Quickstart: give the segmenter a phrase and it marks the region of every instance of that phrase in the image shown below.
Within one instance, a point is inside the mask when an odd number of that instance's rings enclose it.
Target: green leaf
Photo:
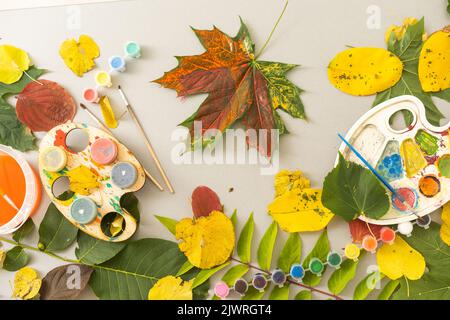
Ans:
[[[267,291],[260,291],[251,286],[248,289],[248,290],[244,296],[243,295],[242,300],[261,300],[264,296],[266,292]]]
[[[423,92],[418,75],[418,66],[420,54],[423,45],[422,36],[425,33],[423,17],[419,22],[408,27],[402,39],[398,40],[392,34],[389,42],[388,49],[402,60],[404,67],[402,77],[396,85],[378,94],[373,104],[375,106],[389,99],[406,94],[415,96],[421,100],[425,106],[427,118],[431,124],[439,126],[439,122],[444,116],[438,109],[431,98],[431,94]],[[406,123],[408,124],[412,122],[410,113],[404,113]]]
[[[175,235],[176,231],[176,226],[178,222],[178,221],[171,218],[155,215],[155,216],[159,221],[162,224],[166,227],[168,231],[174,235]]]
[[[94,238],[87,234],[83,232],[79,232],[77,238],[77,247],[75,250],[75,254],[78,260],[86,264],[100,264],[107,261],[115,256],[125,247],[126,243],[124,242],[109,242]]]
[[[254,225],[253,214],[252,212],[249,217],[240,234],[239,239],[237,245],[237,252],[239,257],[241,261],[245,263],[249,263],[251,259],[251,249],[254,229]]]
[[[403,238],[409,245],[418,251],[424,256],[429,272],[425,273],[420,280],[406,282],[404,278],[400,281],[400,289],[393,294],[392,298],[396,300],[450,300],[450,275],[448,271],[450,268],[450,247],[441,240],[440,233],[440,225],[432,221],[429,229],[419,228],[414,228],[411,236]]]
[[[312,295],[311,291],[307,290],[302,290],[297,293],[294,299],[297,300],[312,300]]]
[[[16,271],[26,266],[29,260],[29,256],[28,255],[23,248],[19,246],[15,246],[15,247],[9,250],[6,254],[5,261],[4,259],[3,265],[3,269],[7,270],[8,271]]]
[[[383,288],[379,295],[378,294],[377,300],[389,300],[393,294],[400,284],[400,281],[398,280],[390,280]]]
[[[448,0],[447,11],[450,15],[450,0]]]
[[[291,233],[288,238],[279,256],[278,261],[278,267],[286,273],[289,273],[292,265],[300,262],[301,258],[302,248],[302,241],[298,233]]]
[[[328,287],[331,292],[336,295],[340,294],[346,287],[351,280],[355,277],[358,264],[360,260],[355,260],[347,259],[341,264],[340,268],[335,270],[331,275],[328,281]],[[361,254],[365,254],[362,251]]]
[[[122,208],[126,209],[126,211],[132,215],[136,220],[138,223],[140,220],[139,201],[138,199],[135,195],[134,193],[127,193],[122,196],[120,200],[120,204]]]
[[[288,285],[282,286],[284,287],[274,286],[269,296],[269,300],[289,300],[289,296],[290,286]]]
[[[177,272],[176,276],[179,277],[185,274],[194,268],[194,267],[188,260],[179,268],[181,269]]]
[[[30,218],[28,218],[24,224],[15,232],[14,233],[12,237],[17,243],[21,243],[23,239],[25,239],[35,228],[35,226],[32,219]]]
[[[230,218],[230,219],[232,222],[234,228],[236,231],[237,223],[237,210],[235,209],[231,217]]]
[[[257,256],[258,263],[261,269],[266,270],[270,270],[271,266],[273,251],[275,244],[278,231],[278,226],[276,222],[272,222],[271,224],[262,238],[258,249]]]
[[[76,240],[78,229],[67,220],[59,211],[53,203],[50,203],[46,213],[39,227],[39,246],[43,246],[44,250],[49,251],[59,251],[67,248]]]
[[[389,209],[390,205],[390,201],[385,189],[372,172],[355,163],[345,160],[340,153],[338,165],[326,176],[323,186],[322,201],[323,205],[336,214],[348,221],[355,220],[359,215],[364,215],[373,219],[380,219]]]
[[[248,265],[243,264],[239,264],[234,266],[227,271],[222,278],[222,282],[223,280],[229,287],[233,286],[236,281],[237,280],[241,278],[246,274],[247,274],[250,269]]]
[[[0,97],[4,98],[10,95],[18,94],[22,92],[26,85],[32,81],[26,74],[23,74],[20,80],[12,84],[5,84],[0,82]],[[31,67],[27,70],[28,76],[29,74],[31,78],[38,79],[41,75],[45,73],[45,69],[39,69],[34,66],[30,66]]]
[[[366,299],[369,294],[375,289],[377,284],[384,278],[384,275],[379,273],[379,271],[374,271],[366,276],[363,280],[361,280],[355,288],[353,296],[353,300],[362,300]]]
[[[312,258],[317,258],[322,261],[326,261],[327,256],[330,250],[330,245],[326,228],[320,236],[316,243],[314,247],[305,259],[302,265],[305,269],[309,268],[309,264]],[[311,273],[312,272],[307,271],[302,281],[305,284],[311,286],[317,286],[321,281],[322,277],[318,277],[318,276]],[[326,265],[324,269],[324,273],[326,269]]]
[[[448,102],[450,102],[450,89],[448,89],[438,92],[431,93],[435,96]]]
[[[129,242],[123,250],[112,259],[100,265],[94,266],[95,270],[92,275],[89,283],[94,292],[100,299],[113,300],[146,300],[150,289],[158,280],[168,275],[175,275],[186,260],[185,256],[179,251],[177,243],[159,239],[143,239],[141,240]]]
[[[230,264],[230,262],[227,262],[223,264],[214,268],[201,270],[197,275],[194,280],[192,287],[192,289],[196,288],[202,284],[210,278],[216,273],[224,268]]]

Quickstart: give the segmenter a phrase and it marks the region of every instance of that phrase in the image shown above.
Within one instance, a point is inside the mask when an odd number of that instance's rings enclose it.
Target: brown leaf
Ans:
[[[192,206],[193,212],[195,217],[198,218],[202,216],[207,216],[213,211],[222,211],[222,206],[219,198],[217,194],[213,190],[208,187],[204,186],[199,186],[193,191],[192,196]]]

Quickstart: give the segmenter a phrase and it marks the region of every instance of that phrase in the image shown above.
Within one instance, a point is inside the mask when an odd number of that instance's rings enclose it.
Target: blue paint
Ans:
[[[304,269],[301,264],[295,264],[291,266],[290,273],[291,277],[298,280],[302,279],[304,277],[305,273]]]
[[[109,59],[109,63],[110,67],[112,70],[121,72],[125,70],[125,61],[122,57],[118,56],[114,56]]]
[[[284,272],[282,270],[278,269],[272,272],[271,279],[274,284],[281,286],[286,282],[286,276]]]
[[[97,216],[98,211],[96,203],[92,199],[88,198],[79,198],[73,202],[70,208],[70,213],[72,217],[77,223],[82,224],[88,224],[92,222]]]
[[[137,171],[133,164],[126,162],[119,162],[112,168],[111,175],[111,179],[114,184],[118,187],[122,189],[126,189],[134,185],[137,179]]]

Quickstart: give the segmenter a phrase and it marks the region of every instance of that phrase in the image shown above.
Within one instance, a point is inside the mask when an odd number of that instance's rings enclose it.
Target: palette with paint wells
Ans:
[[[401,202],[395,197],[391,198],[391,206],[388,212],[380,219],[376,220],[361,216],[362,219],[370,223],[381,225],[388,225],[411,221],[428,214],[434,211],[450,200],[450,151],[449,126],[435,127],[428,122],[425,115],[425,108],[422,102],[414,96],[402,96],[387,101],[373,108],[357,121],[347,133],[346,138],[354,147],[396,190],[403,198],[407,204]],[[409,112],[412,117],[412,123],[399,131],[392,127],[390,119],[399,111]],[[347,160],[363,165],[360,159],[343,143],[339,150]]]
[[[116,242],[124,241],[133,235],[137,227],[136,219],[120,205],[123,194],[137,191],[143,187],[145,180],[145,174],[143,168],[133,154],[122,144],[113,137],[101,130],[84,124],[68,123],[56,127],[47,133],[41,143],[39,153],[39,171],[44,188],[52,201],[63,215],[73,224],[81,230],[96,238],[107,241]]]

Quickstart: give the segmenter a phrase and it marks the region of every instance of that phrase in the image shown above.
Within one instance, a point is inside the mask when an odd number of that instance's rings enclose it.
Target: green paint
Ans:
[[[324,269],[324,265],[323,264],[319,259],[315,258],[313,258],[310,262],[309,267],[310,271],[315,274],[321,274]]]
[[[416,133],[415,139],[418,144],[424,153],[428,155],[433,155],[437,152],[439,147],[438,144],[438,138],[421,129],[422,130],[418,130],[417,135]]]
[[[327,258],[327,261],[329,265],[334,267],[339,266],[342,262],[342,256],[337,253],[330,253]]]
[[[450,155],[448,154],[444,155],[438,160],[438,169],[442,176],[447,177],[445,178],[450,178]]]

